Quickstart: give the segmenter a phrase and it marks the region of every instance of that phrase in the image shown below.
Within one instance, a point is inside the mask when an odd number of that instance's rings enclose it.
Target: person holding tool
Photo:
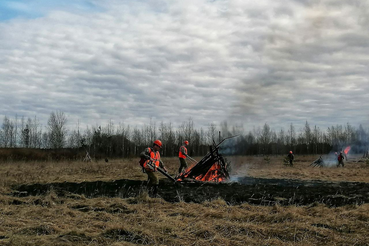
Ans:
[[[180,163],[179,172],[179,176],[182,172],[182,171],[186,170],[188,166],[186,160],[186,159],[188,156],[187,151],[187,147],[189,144],[190,143],[186,140],[185,140],[183,145],[179,148],[179,159]]]
[[[149,147],[144,150],[140,155],[141,158],[140,165],[142,161],[142,165],[144,171],[145,171],[148,177],[148,183],[149,191],[152,191],[152,195],[156,198],[158,191],[159,179],[156,173],[157,170],[161,168],[162,169],[167,173],[167,169],[165,168],[163,163],[160,159],[160,155],[159,150],[160,150],[162,146],[162,142],[159,140],[155,140],[153,143],[153,147],[151,148]]]

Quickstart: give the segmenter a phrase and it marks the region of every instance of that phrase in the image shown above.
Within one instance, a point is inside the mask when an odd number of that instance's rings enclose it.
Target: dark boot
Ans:
[[[152,198],[158,197],[157,196],[158,190],[158,185],[152,185],[148,186],[148,195]]]
[[[158,185],[154,185],[153,188],[153,197],[157,197],[158,193]]]

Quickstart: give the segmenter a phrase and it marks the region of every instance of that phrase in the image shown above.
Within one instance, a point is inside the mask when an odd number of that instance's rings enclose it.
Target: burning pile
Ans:
[[[228,173],[229,166],[225,159],[219,152],[219,147],[222,142],[227,139],[225,139],[214,147],[210,147],[210,151],[198,162],[193,166],[177,177],[177,181],[183,181],[186,179],[192,179],[200,181],[204,181],[221,182],[229,178],[229,171]]]
[[[319,158],[311,163],[310,166],[317,167],[322,167],[326,164],[324,164],[324,161],[321,155]]]

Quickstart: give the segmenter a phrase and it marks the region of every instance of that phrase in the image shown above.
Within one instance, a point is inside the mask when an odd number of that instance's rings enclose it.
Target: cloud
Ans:
[[[58,4],[45,6],[43,16],[32,19],[14,18],[0,23],[0,87],[0,103],[7,106],[0,110],[0,115],[23,115],[30,118],[36,115],[45,123],[51,111],[60,110],[66,112],[72,126],[78,121],[86,125],[104,124],[110,120],[135,125],[145,124],[149,120],[171,122],[178,125],[190,117],[201,127],[226,120],[245,124],[247,129],[267,122],[274,127],[287,127],[291,122],[303,125],[306,120],[321,127],[346,123],[359,124],[367,121],[368,72],[368,43],[369,33],[365,24],[368,19],[368,3],[356,0],[351,4],[341,1],[290,1],[283,3],[267,0],[254,2],[244,1],[108,1],[82,1],[76,11],[75,5]]]
[[[92,2],[88,0],[81,0],[77,1],[67,0],[60,2],[56,1],[42,0],[29,0],[25,1],[21,0],[2,0],[0,3],[0,20],[10,20],[14,18],[18,18],[29,19],[39,18],[45,16],[49,11],[57,9],[59,10],[70,11],[75,13],[79,13],[89,11],[99,11],[99,8]]]

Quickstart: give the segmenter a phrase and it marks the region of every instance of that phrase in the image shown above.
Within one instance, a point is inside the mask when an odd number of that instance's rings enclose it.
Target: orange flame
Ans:
[[[207,172],[208,173],[200,175],[196,177],[195,178],[195,179],[201,181],[220,182],[224,181],[226,179],[224,176],[223,172],[219,171],[221,170],[221,167],[216,161]],[[185,178],[188,177],[189,173],[189,171],[193,168],[191,167],[187,169],[185,173],[186,173]],[[182,181],[182,179],[178,179],[177,181]]]
[[[350,146],[349,146],[345,148],[344,153],[347,155],[351,148]]]

